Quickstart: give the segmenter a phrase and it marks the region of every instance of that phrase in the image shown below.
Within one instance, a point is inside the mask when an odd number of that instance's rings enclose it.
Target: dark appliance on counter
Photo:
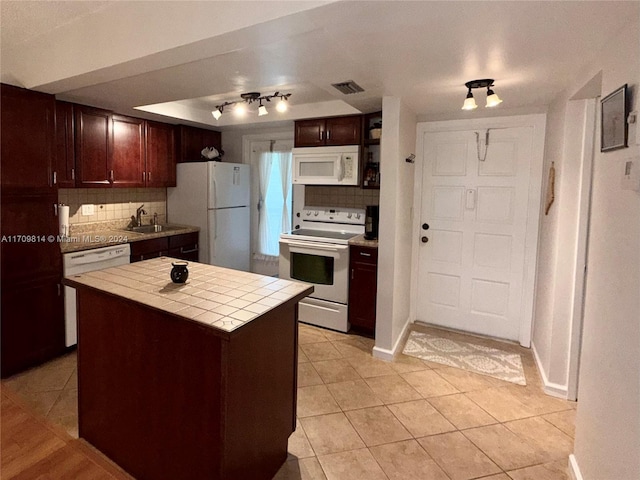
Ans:
[[[365,231],[364,238],[368,240],[373,240],[378,238],[379,224],[379,206],[375,205],[366,206],[365,225]]]

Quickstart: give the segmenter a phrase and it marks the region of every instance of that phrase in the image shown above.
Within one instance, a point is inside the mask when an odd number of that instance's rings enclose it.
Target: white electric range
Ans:
[[[314,292],[299,303],[299,321],[344,332],[349,330],[348,316],[349,260],[349,239],[364,233],[365,209],[317,207],[306,207],[301,211],[300,228],[280,235],[279,278],[304,282],[314,286]]]

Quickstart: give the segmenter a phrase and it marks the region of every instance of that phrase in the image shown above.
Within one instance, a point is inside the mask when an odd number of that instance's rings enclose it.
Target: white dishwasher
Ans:
[[[63,254],[63,272],[65,277],[69,276],[126,264],[130,264],[130,246],[129,243]],[[65,345],[69,347],[77,344],[77,323],[76,300],[76,292],[74,288],[65,286]]]

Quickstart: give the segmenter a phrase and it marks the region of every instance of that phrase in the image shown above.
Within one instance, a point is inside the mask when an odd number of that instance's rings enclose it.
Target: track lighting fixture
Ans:
[[[291,93],[282,94],[282,93],[276,91],[273,95],[262,95],[258,92],[251,92],[240,94],[242,100],[227,102],[217,106],[212,112],[212,114],[215,120],[219,120],[224,112],[224,107],[233,106],[234,113],[241,116],[247,113],[247,107],[254,102],[259,102],[258,116],[263,116],[269,113],[263,102],[269,102],[275,98],[280,99],[275,109],[281,113],[286,111],[288,106],[287,104],[288,99],[291,95]]]
[[[486,107],[494,107],[500,104],[502,101],[492,89],[494,79],[480,79],[467,82],[465,84],[468,90],[466,98],[462,107],[463,110],[472,110],[478,107],[473,96],[472,89],[481,88],[487,88],[487,94]]]

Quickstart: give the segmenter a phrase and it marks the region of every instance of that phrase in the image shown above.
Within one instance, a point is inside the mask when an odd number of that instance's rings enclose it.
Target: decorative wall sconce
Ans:
[[[465,85],[468,89],[468,92],[462,108],[464,110],[472,110],[478,107],[477,106],[471,89],[482,88],[487,88],[487,94],[486,107],[494,107],[500,104],[502,101],[492,89],[494,79],[480,79],[478,80],[473,80],[465,83]]]
[[[247,106],[255,102],[259,102],[258,116],[263,116],[269,113],[266,107],[263,103],[271,102],[271,99],[280,99],[276,105],[276,110],[282,113],[287,111],[288,107],[288,99],[291,95],[291,93],[284,94],[277,92],[271,95],[262,95],[258,92],[248,92],[240,95],[242,100],[227,102],[217,106],[212,112],[214,119],[218,120],[223,114],[225,107],[234,106],[234,112],[238,115],[244,115],[247,111]]]

